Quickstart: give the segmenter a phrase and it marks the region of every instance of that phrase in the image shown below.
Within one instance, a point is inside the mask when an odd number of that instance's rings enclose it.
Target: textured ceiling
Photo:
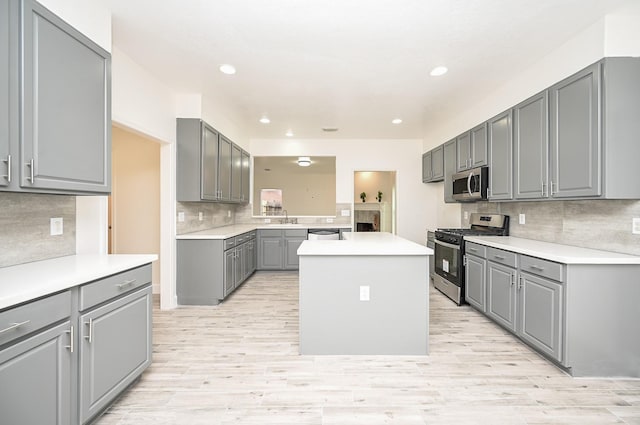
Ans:
[[[235,110],[243,118],[249,136],[255,138],[281,138],[289,128],[298,137],[381,138],[422,138],[423,120],[439,109],[463,108],[466,102],[480,99],[511,75],[524,69],[620,4],[615,0],[231,0],[102,0],[113,13],[113,44],[175,90],[217,99]],[[441,63],[449,67],[449,73],[439,78],[429,77],[430,70]],[[217,68],[224,63],[234,64],[238,71],[232,76],[221,74]],[[272,120],[270,125],[261,124],[257,121],[264,113]],[[339,127],[338,133],[323,133],[320,127]],[[390,124],[396,116],[404,119],[401,125]]]

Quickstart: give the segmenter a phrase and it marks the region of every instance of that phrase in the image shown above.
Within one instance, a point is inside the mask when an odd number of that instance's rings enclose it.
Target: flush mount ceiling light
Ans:
[[[268,124],[270,123],[270,119],[266,116],[262,116],[264,117],[260,118],[259,122],[264,124]]]
[[[236,73],[236,70],[234,66],[229,64],[222,64],[219,68],[219,70],[223,73],[228,75],[232,75]]]
[[[431,76],[441,76],[447,73],[448,72],[448,68],[444,66],[438,66],[434,68],[433,68],[430,73]]]
[[[393,125],[394,124],[400,124],[402,123],[402,119],[398,118],[397,118],[395,119],[394,119],[391,121]]]
[[[323,132],[337,132],[338,130],[338,128],[336,127],[323,127],[321,128]]]
[[[297,162],[299,166],[306,167],[310,166],[311,162],[310,157],[298,157],[298,158]]]
[[[290,130],[288,130],[285,135],[288,137],[292,137],[294,135],[292,131]]]

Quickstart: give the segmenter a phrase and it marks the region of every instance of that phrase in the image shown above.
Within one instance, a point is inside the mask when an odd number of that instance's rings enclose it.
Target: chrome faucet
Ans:
[[[281,224],[287,224],[288,222],[288,214],[287,210],[283,210],[283,212],[285,216],[285,218],[280,220],[281,222]]]

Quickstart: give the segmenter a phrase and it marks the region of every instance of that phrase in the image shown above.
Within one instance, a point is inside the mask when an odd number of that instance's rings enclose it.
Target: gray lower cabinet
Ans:
[[[516,279],[516,270],[507,266],[489,261],[487,265],[487,276],[486,280],[487,292],[487,302],[486,311],[487,315],[508,329],[515,332],[516,328],[516,287],[515,283]]]
[[[72,422],[72,367],[74,355],[74,331],[70,319],[72,312],[70,290],[0,312],[0,373],[0,422],[10,424],[41,424],[64,425]]]
[[[0,189],[14,191],[75,194],[105,194],[111,192],[111,59],[109,53],[34,0],[10,0],[2,2],[1,19],[9,18],[9,25],[0,25],[1,84],[0,129]]]
[[[258,232],[258,270],[297,270],[299,267],[299,261],[297,251],[300,245],[307,237],[307,229],[260,229]]]
[[[513,161],[512,154],[512,111],[508,110],[488,121],[489,147],[489,200],[509,200],[513,198],[512,177],[512,165]]]
[[[514,107],[513,117],[514,137],[513,141],[514,155],[513,165],[514,185],[514,199],[540,199],[548,196],[549,131],[548,126],[549,119],[548,110],[548,92],[545,90]]]
[[[537,349],[550,357],[559,361],[562,361],[561,342],[562,311],[563,299],[562,284],[528,273],[519,273],[519,290],[520,294],[519,307],[519,336]]]
[[[152,348],[152,292],[150,280],[148,285],[129,294],[110,300],[108,303],[82,313],[78,323],[80,344],[79,348],[80,382],[79,394],[80,422],[85,423],[101,412],[151,364]]]
[[[447,142],[443,145],[444,159],[444,203],[453,203],[457,202],[453,198],[452,175],[456,173],[456,140],[454,139]]]
[[[255,230],[225,240],[215,239],[177,239],[177,293],[178,303],[182,305],[217,305],[228,296],[248,278],[256,269]]]
[[[465,268],[465,300],[471,305],[481,311],[486,311],[486,306],[485,300],[486,292],[486,273],[487,261],[483,258],[478,257],[474,255],[467,254],[465,258],[466,263]]]

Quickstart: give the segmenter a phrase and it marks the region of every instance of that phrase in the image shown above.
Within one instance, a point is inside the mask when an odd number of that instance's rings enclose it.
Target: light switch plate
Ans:
[[[633,218],[632,221],[632,233],[635,234],[640,234],[640,218]]]
[[[370,286],[361,286],[359,287],[360,291],[360,301],[369,301],[370,299]]]
[[[203,212],[199,212],[198,215],[198,217],[199,221],[203,221]]]
[[[62,235],[63,233],[63,218],[59,217],[60,218],[51,218],[50,221],[50,234],[51,236]]]
[[[520,215],[519,213],[519,224],[524,225],[526,223],[525,214],[521,213]]]
[[[333,223],[334,221],[334,219],[332,218],[326,218],[326,223]]]
[[[178,222],[184,222],[185,220],[185,216],[184,212],[178,212]]]
[[[269,218],[265,218],[267,219],[264,219],[264,223],[267,224],[271,223],[271,220]]]

